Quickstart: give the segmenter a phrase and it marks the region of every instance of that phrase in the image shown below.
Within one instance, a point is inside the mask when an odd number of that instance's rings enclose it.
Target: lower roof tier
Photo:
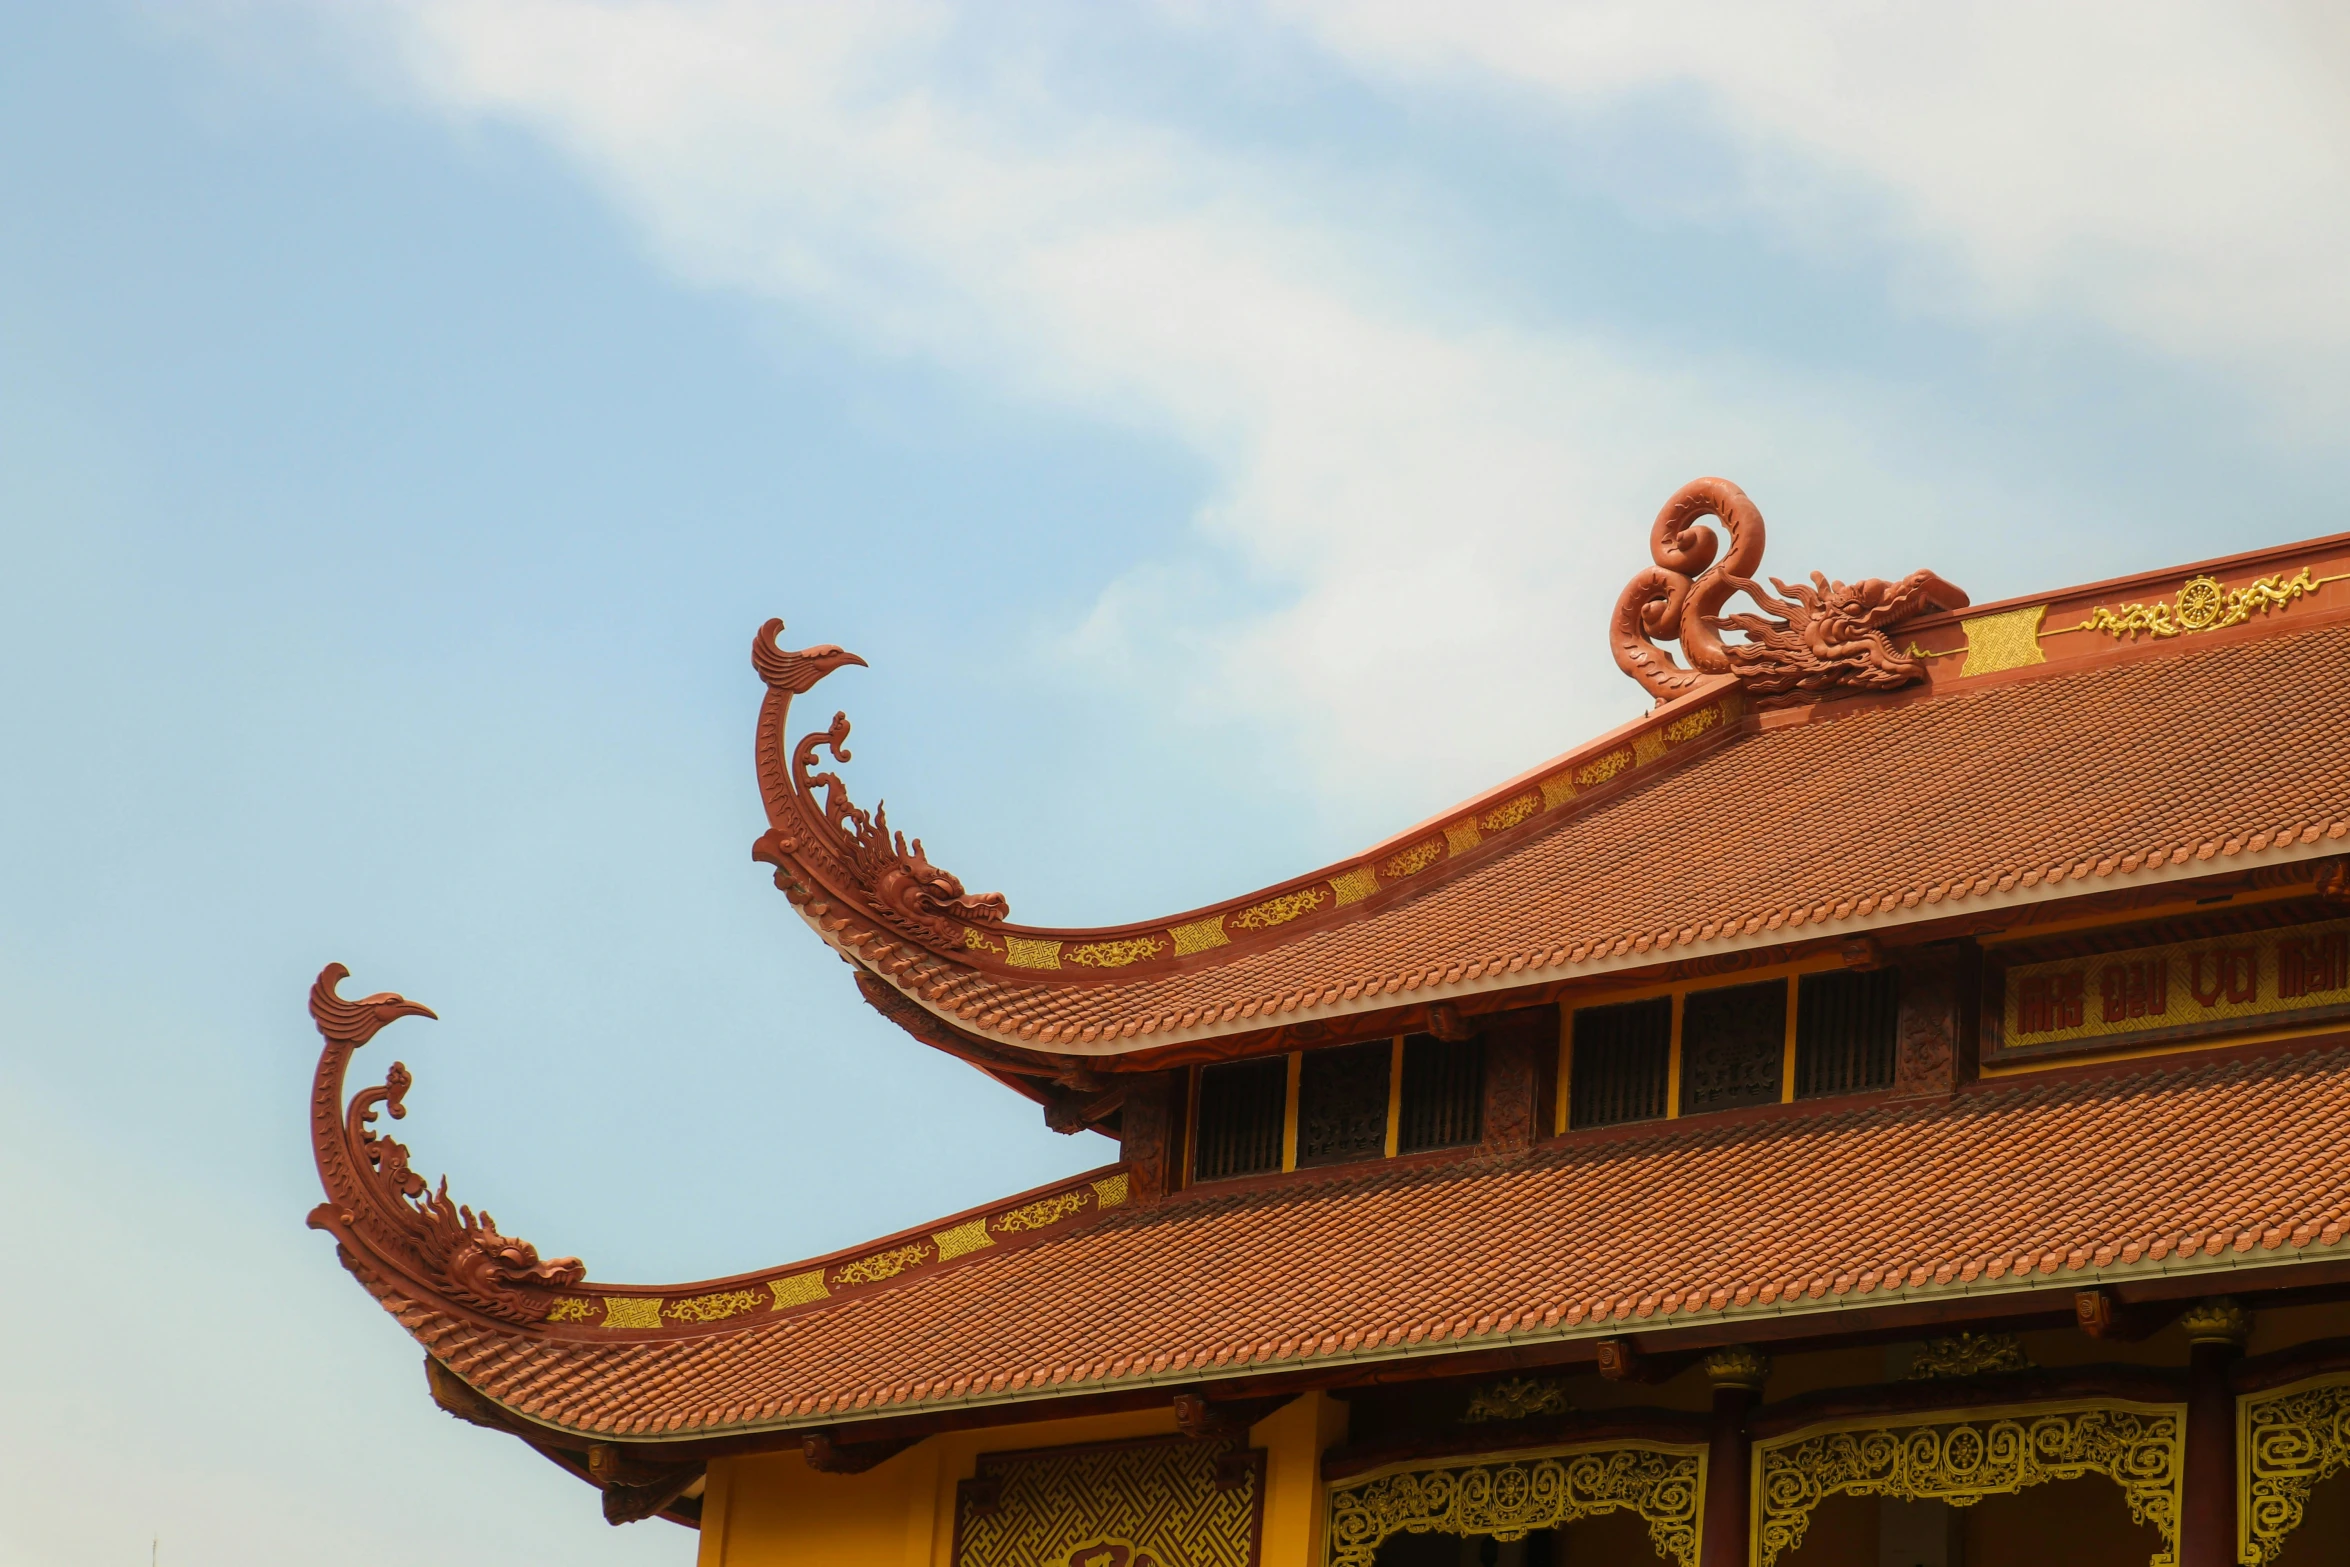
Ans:
[[[346,1241],[346,1261],[431,1354],[492,1403],[532,1426],[599,1439],[686,1440],[1290,1371],[1344,1374],[1365,1363],[1695,1327],[1765,1335],[1755,1319],[1817,1316],[1860,1307],[2196,1275],[2206,1292],[2253,1285],[2238,1270],[2339,1258],[2350,1221],[2350,1040],[2333,1037],[2269,1054],[2182,1057],[1969,1086],[1946,1100],[1786,1106],[1703,1122],[1667,1123],[1446,1164],[1362,1168],[1284,1187],[1197,1188],[1151,1206],[1100,1204],[1030,1245],[979,1248],[956,1262],[843,1298],[773,1305],[683,1338],[604,1337],[577,1327],[497,1324],[414,1290]]]

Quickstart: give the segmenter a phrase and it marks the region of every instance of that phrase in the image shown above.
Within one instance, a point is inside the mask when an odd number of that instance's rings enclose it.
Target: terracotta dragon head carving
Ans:
[[[970,894],[958,877],[930,861],[919,838],[910,840],[890,827],[884,803],[869,813],[853,804],[838,773],[821,769],[820,751],[837,763],[848,763],[850,725],[845,713],[836,713],[827,729],[807,733],[792,747],[786,763],[782,748],[791,700],[835,669],[865,660],[829,644],[788,653],[774,643],[785,623],[774,618],[754,638],[752,663],[769,690],[760,717],[758,742],[761,786],[771,827],[754,846],[754,857],[777,868],[779,885],[797,870],[890,927],[932,946],[959,947],[965,927],[1000,923],[1008,917],[1008,902],[1000,893]]]
[[[542,1260],[530,1242],[500,1233],[493,1218],[450,1200],[445,1177],[435,1190],[412,1170],[407,1147],[375,1129],[378,1109],[402,1120],[412,1076],[401,1062],[392,1063],[383,1085],[360,1091],[344,1106],[341,1093],[350,1057],[384,1027],[403,1016],[436,1017],[430,1009],[390,992],[347,1001],[336,992],[349,970],[334,962],[321,971],[310,993],[310,1011],[325,1043],[314,1079],[313,1149],[328,1199],[309,1214],[310,1225],[336,1235],[347,1265],[364,1274],[391,1275],[492,1318],[523,1323],[544,1320],[558,1290],[579,1283],[586,1272],[577,1257]]]
[[[1733,675],[1757,698],[1799,701],[1845,692],[1890,690],[1925,678],[1925,663],[1898,649],[1886,631],[1908,619],[1969,604],[1966,593],[1930,571],[1915,571],[1896,584],[1870,578],[1847,584],[1813,573],[1810,587],[1771,579],[1778,596],[1758,588],[1752,574],[1760,565],[1766,534],[1761,512],[1738,486],[1720,478],[1700,478],[1682,487],[1662,507],[1651,528],[1652,565],[1636,574],[1620,596],[1610,626],[1615,662],[1662,702],[1686,694],[1710,675]],[[1768,614],[1721,614],[1730,596],[1742,591]],[[1715,534],[1698,525],[1706,517],[1719,522],[1730,542],[1720,560]],[[1686,669],[1656,645],[1659,640],[1678,640],[1688,663]],[[1723,629],[1745,632],[1747,642],[1724,644]]]

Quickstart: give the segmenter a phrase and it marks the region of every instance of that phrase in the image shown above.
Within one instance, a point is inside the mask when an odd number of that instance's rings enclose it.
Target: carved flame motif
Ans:
[[[1008,915],[1008,902],[1000,893],[970,895],[956,876],[928,860],[921,841],[890,829],[884,804],[869,813],[853,804],[838,773],[820,769],[820,750],[838,764],[852,760],[846,744],[851,727],[844,713],[835,713],[829,728],[804,735],[791,750],[788,767],[778,765],[791,700],[836,668],[865,661],[829,644],[791,653],[775,646],[784,623],[776,618],[762,627],[753,644],[753,664],[769,688],[759,727],[760,769],[771,826],[754,847],[754,857],[777,866],[779,884],[795,863],[829,888],[900,931],[934,945],[961,947],[967,925],[1001,923]]]
[[[529,1241],[502,1234],[487,1211],[478,1214],[448,1198],[446,1178],[433,1190],[411,1169],[407,1147],[375,1129],[379,1108],[402,1120],[412,1076],[401,1062],[393,1062],[383,1085],[363,1090],[342,1106],[343,1083],[351,1055],[391,1022],[406,1016],[436,1017],[430,1009],[389,992],[347,1001],[336,992],[349,970],[335,962],[323,969],[311,991],[310,1010],[325,1043],[314,1080],[313,1131],[315,1156],[328,1199],[309,1214],[309,1225],[333,1233],[349,1254],[388,1266],[438,1294],[491,1317],[518,1322],[540,1322],[553,1305],[554,1291],[580,1283],[586,1270],[577,1258],[542,1259]]]
[[[1929,571],[1914,572],[1897,584],[1871,578],[1846,585],[1814,572],[1811,587],[1771,580],[1779,596],[1760,590],[1751,574],[1760,566],[1766,534],[1761,513],[1738,486],[1720,478],[1701,478],[1686,485],[1662,507],[1651,529],[1652,566],[1635,575],[1619,598],[1610,628],[1616,663],[1663,702],[1691,691],[1707,675],[1734,674],[1756,697],[1817,698],[1837,691],[1891,690],[1924,677],[1925,661],[1900,652],[1886,629],[1922,614],[1967,606],[1968,595]],[[1742,591],[1773,616],[1720,614],[1729,597]],[[1716,562],[1717,540],[1699,521],[1713,517],[1729,536],[1729,550]],[[1690,667],[1683,668],[1655,644],[1678,639]],[[1725,645],[1720,634],[1724,628],[1745,632],[1748,642]]]

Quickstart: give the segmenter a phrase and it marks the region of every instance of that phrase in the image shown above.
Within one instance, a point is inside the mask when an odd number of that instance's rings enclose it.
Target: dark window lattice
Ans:
[[[1898,972],[1890,968],[1869,972],[1830,972],[1801,977],[1797,1005],[1796,1092],[1799,1098],[1839,1094],[1890,1086],[1894,1072],[1899,990]]]
[[[1204,1181],[1279,1170],[1281,1163],[1287,1064],[1285,1058],[1276,1058],[1205,1066],[1200,1073],[1193,1178]]]
[[[1574,1014],[1569,1106],[1571,1127],[1595,1127],[1656,1118],[1665,1115],[1671,1044],[1671,998],[1662,998],[1578,1009]]]
[[[1398,1143],[1399,1153],[1476,1143],[1482,1135],[1483,1053],[1481,1040],[1447,1042],[1425,1035],[1413,1035],[1405,1043]]]
[[[1681,1037],[1681,1113],[1688,1114],[1779,1102],[1786,1035],[1787,981],[1783,980],[1692,992],[1684,998]]]
[[[1385,1150],[1393,1046],[1385,1040],[1305,1052],[1300,1063],[1297,1162],[1300,1166],[1327,1164],[1378,1156]]]

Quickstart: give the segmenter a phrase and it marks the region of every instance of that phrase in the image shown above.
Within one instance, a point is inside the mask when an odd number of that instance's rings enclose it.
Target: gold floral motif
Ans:
[[[1331,893],[1326,886],[1317,885],[1269,898],[1231,916],[1230,924],[1237,929],[1267,929],[1286,923],[1313,911],[1330,899]]]
[[[1114,1175],[1093,1181],[1091,1185],[1100,1207],[1106,1209],[1121,1206],[1129,1199],[1129,1176],[1125,1171]]]
[[[884,1281],[897,1275],[909,1267],[929,1260],[932,1249],[928,1243],[916,1242],[842,1266],[832,1272],[832,1283],[841,1286]]]
[[[545,1319],[549,1322],[588,1322],[594,1320],[597,1312],[596,1303],[588,1299],[577,1297],[560,1297],[550,1308]]]
[[[2232,1297],[2220,1296],[2203,1299],[2183,1313],[2178,1321],[2192,1343],[2219,1342],[2241,1347],[2251,1336],[2252,1316]]]
[[[1530,790],[1507,801],[1477,818],[1477,824],[1482,831],[1488,833],[1498,832],[1518,824],[1542,809],[1543,796],[1539,790]]]
[[[2318,1484],[2350,1465],[2350,1376],[2338,1375],[2241,1397],[2237,1402],[2237,1446],[2239,1454],[2238,1561],[2261,1565],[2275,1559],[2286,1537],[2302,1523],[2308,1499]]]
[[[1059,1193],[1030,1203],[1001,1215],[994,1223],[998,1233],[1012,1233],[1040,1229],[1084,1208],[1089,1195],[1081,1189]]]
[[[1677,718],[1663,729],[1664,738],[1671,744],[1680,744],[1692,739],[1724,721],[1725,715],[1722,703],[1713,703]]]
[[[602,1326],[613,1329],[661,1328],[664,1301],[658,1298],[624,1297],[604,1297],[605,1312]]]
[[[935,1233],[932,1238],[937,1247],[940,1260],[950,1260],[993,1244],[985,1218],[972,1220],[943,1232]]]
[[[1379,883],[1376,872],[1369,865],[1358,865],[1332,878],[1331,884],[1340,908],[1363,900],[1378,891]]]
[[[664,1314],[669,1320],[683,1322],[702,1322],[719,1321],[756,1309],[759,1303],[759,1296],[751,1290],[738,1290],[686,1298],[670,1302],[665,1307]]]
[[[1771,1364],[1768,1357],[1745,1345],[1730,1345],[1707,1355],[1703,1363],[1703,1369],[1710,1383],[1716,1387],[1735,1387],[1760,1390],[1768,1379]]]
[[[1331,1567],[1371,1567],[1382,1542],[1405,1532],[1490,1536],[1505,1542],[1587,1517],[1629,1508],[1647,1521],[1649,1537],[1658,1554],[1681,1567],[1696,1567],[1705,1466],[1702,1448],[1626,1444],[1601,1448],[1566,1448],[1504,1460],[1469,1460],[1378,1474],[1331,1488],[1328,1532]]]
[[[963,930],[964,947],[968,950],[984,951],[1001,956],[1004,950],[1001,943],[977,928],[965,926]]]
[[[1223,916],[1216,915],[1175,927],[1170,932],[1177,957],[1187,956],[1227,945],[1228,938],[1223,927]]]
[[[1606,782],[1634,765],[1634,754],[1630,748],[1618,748],[1577,770],[1574,780],[1578,786],[1588,788]]]
[[[1964,1418],[1885,1426],[1856,1422],[1757,1443],[1753,1562],[1766,1567],[1801,1544],[1814,1509],[1829,1496],[1842,1494],[1936,1501],[1959,1507],[2047,1482],[2101,1473],[2120,1486],[2135,1522],[2156,1526],[2164,1543],[2149,1567],[2177,1567],[2185,1415],[2182,1407],[2101,1403],[2070,1406],[2033,1406],[1968,1413]]]
[[[1393,879],[1405,878],[1416,874],[1433,864],[1445,854],[1446,840],[1441,837],[1432,837],[1396,853],[1380,864],[1379,871],[1382,877]]]
[[[1070,947],[1063,955],[1068,962],[1081,965],[1108,968],[1121,967],[1156,957],[1168,943],[1155,935],[1120,940],[1081,944]]]
[[[1482,1388],[1475,1393],[1462,1417],[1464,1423],[1516,1420],[1568,1412],[1573,1408],[1563,1382],[1536,1378],[1506,1378]]]
[[[1962,1331],[1954,1336],[1930,1340],[1910,1366],[1907,1380],[1960,1378],[2029,1369],[2031,1364],[2015,1334],[1976,1334]]]
[[[2159,639],[2222,629],[2244,622],[2253,615],[2284,608],[2337,578],[2313,579],[2307,566],[2289,580],[2280,572],[2231,591],[2209,575],[2191,578],[2179,589],[2173,602],[2125,603],[2117,608],[2097,606],[2075,630],[2104,632],[2118,640],[2133,640],[2141,634]]]
[[[770,1309],[779,1310],[828,1298],[824,1271],[819,1269],[795,1275],[769,1280],[769,1286],[774,1296],[774,1303]]]

